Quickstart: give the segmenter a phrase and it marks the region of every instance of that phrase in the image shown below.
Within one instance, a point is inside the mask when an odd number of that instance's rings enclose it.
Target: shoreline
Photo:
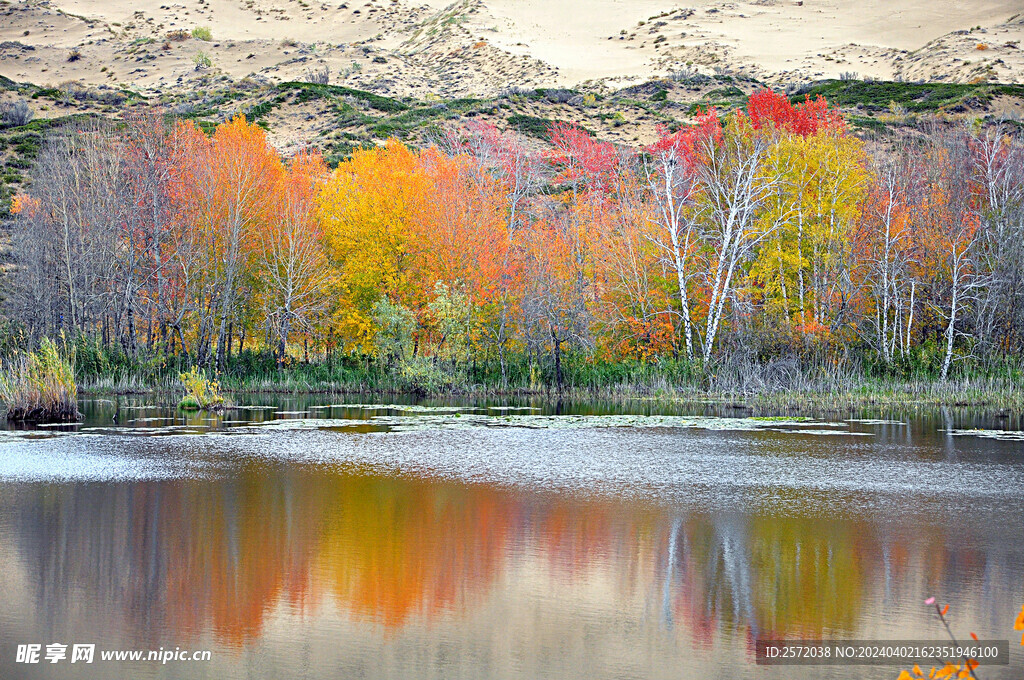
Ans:
[[[254,387],[225,385],[224,392],[233,395],[386,395],[416,400],[450,399],[455,400],[499,399],[537,400],[552,403],[563,401],[599,401],[646,402],[664,405],[691,406],[715,406],[737,411],[767,412],[772,411],[810,411],[829,412],[876,407],[941,407],[976,408],[997,411],[1024,410],[1024,389],[1015,387],[997,388],[938,382],[906,383],[881,386],[867,383],[859,390],[838,391],[825,389],[769,390],[738,392],[716,392],[684,387],[617,386],[597,388],[573,387],[561,390],[521,388],[504,389],[486,386],[466,386],[436,391],[419,391],[358,386],[312,384],[301,386],[284,381]],[[167,396],[171,403],[176,403],[181,389],[170,384],[146,386],[87,385],[79,386],[80,396],[91,398],[107,396]]]

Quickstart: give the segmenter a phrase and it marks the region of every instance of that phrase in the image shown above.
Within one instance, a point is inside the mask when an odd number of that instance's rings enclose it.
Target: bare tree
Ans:
[[[123,276],[122,264],[126,254],[118,240],[130,207],[126,198],[124,170],[108,127],[100,123],[87,123],[59,131],[47,142],[33,172],[33,189],[37,202],[16,221],[14,229],[18,258],[18,276],[24,296],[20,303],[36,308],[22,310],[33,319],[32,325],[45,334],[64,328],[74,331],[101,331],[107,341],[109,332],[120,338],[126,307],[129,302],[119,289],[118,283]],[[45,298],[38,296],[40,276],[56,285]],[[46,246],[35,245],[32,241],[50,244]]]
[[[858,243],[866,260],[868,287],[875,302],[873,316],[866,319],[874,331],[867,337],[886,363],[892,363],[896,349],[903,355],[910,347],[918,282],[914,276],[914,266],[917,261],[917,240],[913,225],[916,206],[919,201],[918,169],[905,148],[898,148],[893,153],[877,156],[872,166],[874,180],[864,208]]]
[[[151,348],[156,334],[164,352],[173,317],[172,287],[173,275],[178,267],[175,259],[178,255],[174,247],[176,222],[173,194],[174,133],[157,109],[141,113],[134,113],[128,117],[127,122],[124,157],[127,164],[135,209],[132,221],[136,226],[133,238],[137,239],[139,277],[145,292],[144,311],[147,323],[147,345]]]
[[[279,199],[267,221],[267,226],[258,232],[260,243],[257,259],[258,276],[262,284],[265,314],[268,326],[273,329],[278,363],[284,360],[287,343],[294,326],[308,331],[316,314],[324,309],[328,300],[329,273],[326,258],[320,244],[321,235],[318,221],[313,218],[312,206],[317,186],[326,169],[306,168],[317,164],[313,160],[303,157],[293,158],[291,172],[284,180],[285,186],[277,192]]]
[[[1013,135],[1001,127],[981,132],[972,142],[974,180],[985,195],[984,209],[980,212],[981,232],[976,254],[980,268],[988,274],[987,286],[978,291],[974,319],[981,348],[987,358],[1001,354],[1019,352],[1024,344],[1024,143],[1019,134]]]
[[[981,236],[979,206],[971,173],[974,137],[968,129],[961,127],[951,130],[929,129],[930,146],[926,153],[925,172],[929,188],[920,212],[928,248],[934,252],[933,289],[947,299],[933,306],[946,320],[944,339],[945,348],[940,378],[946,380],[952,363],[955,341],[958,335],[970,338],[973,329],[965,323],[960,331],[956,324],[971,311],[978,292],[987,285],[987,276],[979,265],[976,251]]]

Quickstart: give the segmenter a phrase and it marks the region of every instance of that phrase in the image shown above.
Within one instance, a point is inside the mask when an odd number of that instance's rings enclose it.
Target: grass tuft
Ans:
[[[80,416],[77,406],[78,390],[71,361],[60,354],[55,343],[48,338],[44,338],[38,350],[19,355],[5,365],[0,373],[0,398],[6,406],[6,416],[9,421],[56,422],[77,420]]]
[[[208,379],[204,371],[194,367],[188,371],[181,373],[179,377],[186,393],[179,403],[179,408],[183,410],[219,410],[225,407],[225,400],[220,391],[219,381]]]

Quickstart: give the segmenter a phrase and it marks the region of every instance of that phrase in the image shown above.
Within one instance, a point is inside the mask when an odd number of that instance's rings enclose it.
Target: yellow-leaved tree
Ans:
[[[806,135],[782,131],[772,147],[768,161],[772,175],[780,178],[773,196],[767,203],[762,220],[777,226],[765,242],[751,268],[752,281],[758,288],[766,313],[799,333],[827,338],[843,323],[851,301],[852,287],[844,275],[850,263],[852,237],[866,189],[865,155],[862,143],[841,129],[823,128]]]
[[[339,296],[334,321],[336,330],[348,345],[369,349],[373,339],[372,311],[375,304],[385,297],[412,310],[421,309],[425,303],[425,291],[421,281],[422,243],[418,236],[415,217],[417,206],[428,200],[431,192],[430,184],[416,153],[393,139],[385,147],[357,151],[328,178],[317,198],[316,213],[321,226],[325,248]]]

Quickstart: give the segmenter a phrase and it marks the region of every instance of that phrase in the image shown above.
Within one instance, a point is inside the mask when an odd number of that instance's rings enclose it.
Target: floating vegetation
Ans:
[[[129,438],[177,435],[199,435],[206,436],[214,432],[217,428],[211,426],[198,424],[175,424],[162,426],[141,427],[94,426],[81,428],[80,432],[82,436],[116,436]],[[73,432],[62,432],[59,434],[76,434]]]
[[[487,410],[504,411],[537,411],[541,409],[538,407],[526,406],[489,406]]]
[[[414,416],[396,415],[373,415],[365,419],[321,418],[315,419],[282,419],[251,424],[255,428],[290,429],[331,429],[374,426],[394,432],[407,432],[446,429],[468,429],[484,427],[500,427],[534,429],[648,428],[697,429],[723,431],[769,431],[816,435],[840,435],[871,436],[865,432],[852,432],[846,423],[814,421],[806,418],[726,418],[706,416],[640,415],[544,415],[488,414],[457,412],[441,407],[418,407],[423,413]],[[368,410],[379,408],[363,406]]]
[[[755,417],[751,417],[750,420],[768,422],[806,422],[812,420],[808,417],[771,416],[759,416]]]
[[[275,430],[292,431],[303,430],[334,429],[348,427],[363,427],[376,424],[370,420],[352,419],[337,419],[322,418],[318,419],[281,419],[258,422],[250,422],[246,425],[234,429],[250,431],[267,430]]]
[[[771,428],[771,431],[794,433],[806,435],[834,435],[871,436],[871,433],[867,432],[851,431],[841,431],[817,429],[799,430],[792,430]]]
[[[1005,441],[1024,441],[1024,431],[999,430],[989,429],[955,429],[951,430],[940,430],[955,436],[973,436],[990,439]]]
[[[474,411],[484,411],[484,407],[460,406],[445,406],[409,405],[389,404],[385,405],[375,404],[349,404],[341,406],[348,408],[356,408],[364,410],[386,410],[419,413],[444,413]]]
[[[818,438],[831,436],[869,438],[875,435],[880,427],[910,428],[912,423],[883,417],[847,418],[814,418],[803,415],[733,416],[726,414],[641,414],[542,413],[539,406],[365,403],[306,405],[302,401],[288,400],[276,406],[255,404],[239,406],[236,413],[226,417],[216,412],[184,413],[153,405],[139,407],[129,404],[118,407],[134,416],[121,421],[111,421],[109,412],[91,413],[87,425],[62,423],[51,425],[53,437],[81,433],[122,436],[205,435],[213,434],[258,436],[276,432],[321,430],[342,433],[396,433],[481,430],[486,429],[553,430],[664,430],[666,434],[688,430],[715,432],[776,433]],[[960,436],[974,436],[1015,442],[1024,441],[1024,432],[1009,430],[965,429],[938,431]],[[19,434],[0,438],[0,442],[14,439],[52,436],[49,432],[36,431],[26,435]]]
[[[0,429],[0,444],[30,440],[52,439],[60,437],[71,436],[99,436],[98,434],[90,433],[84,433],[76,429],[68,429],[48,428],[46,429],[22,430],[8,430]]]

